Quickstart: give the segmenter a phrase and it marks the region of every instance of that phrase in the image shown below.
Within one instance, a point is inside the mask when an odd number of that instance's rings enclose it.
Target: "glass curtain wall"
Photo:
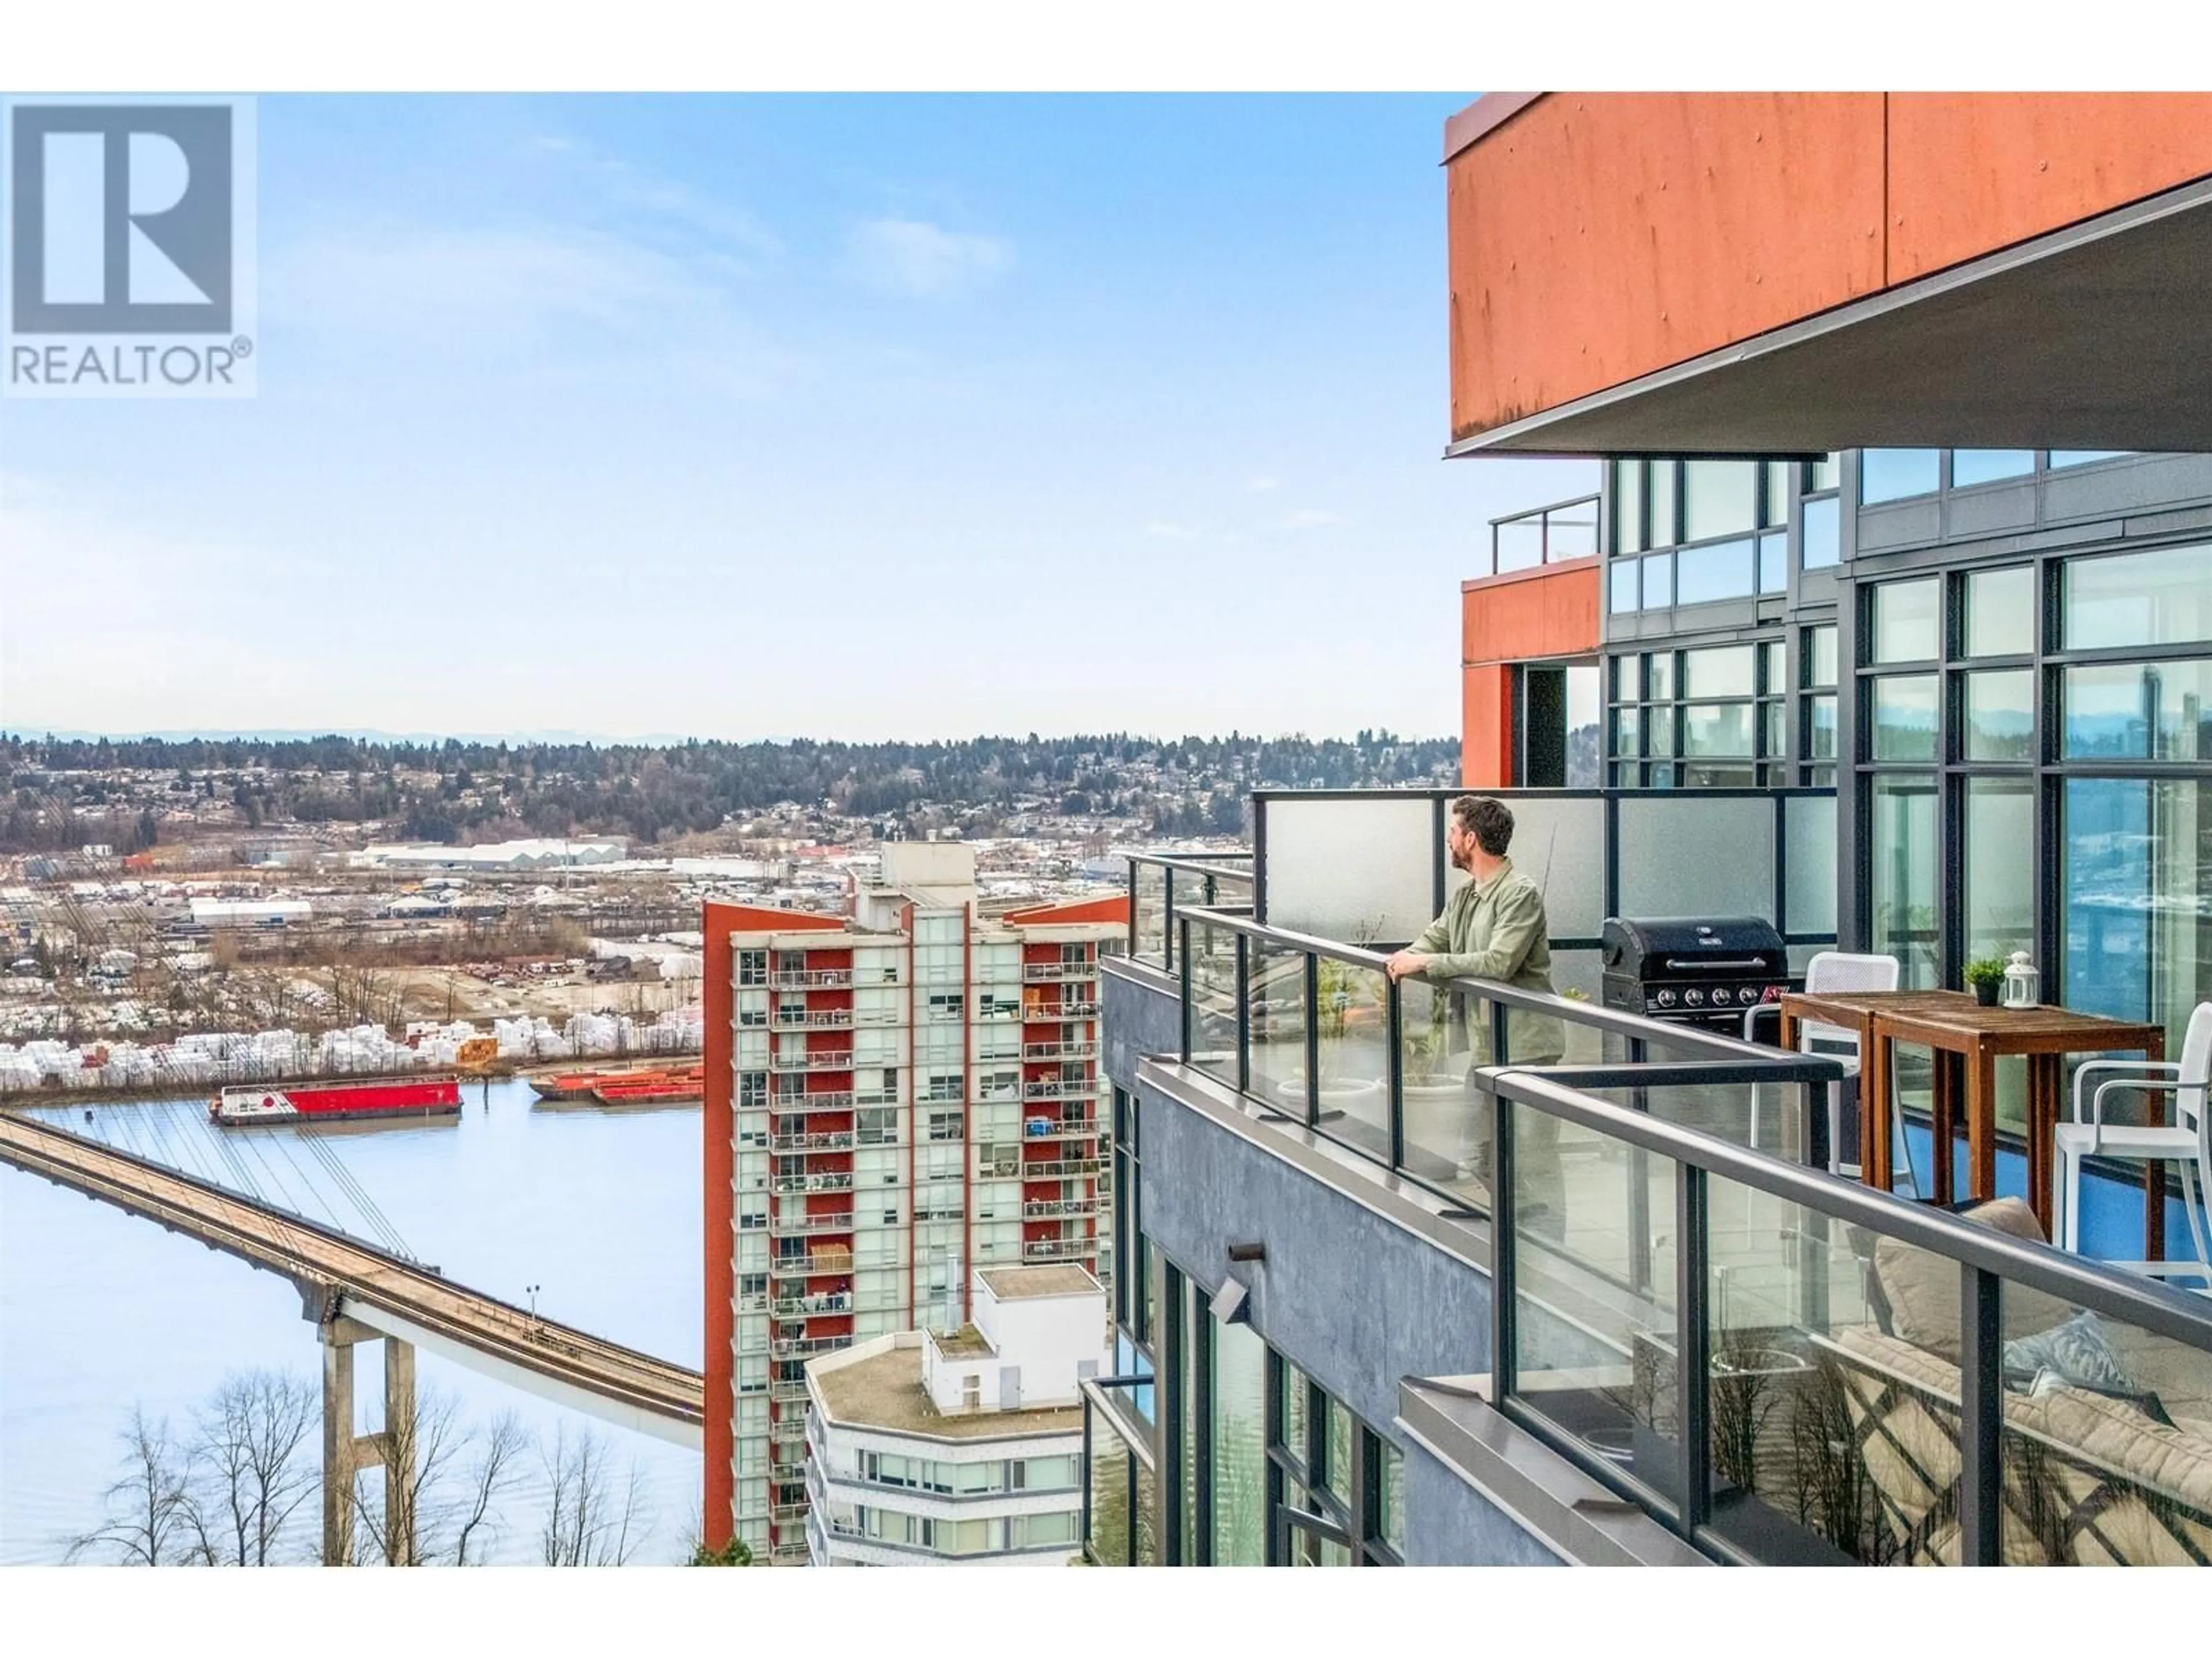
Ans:
[[[2212,544],[2050,555],[2038,560],[1870,582],[1859,587],[1859,807],[1863,827],[1860,906],[1868,947],[1899,956],[1907,987],[1957,986],[1966,962],[2027,950],[2042,969],[2047,996],[2073,1009],[2162,1024],[2175,1050],[2193,1006],[2212,998]],[[1808,756],[1833,721],[1814,690],[1822,656],[1808,634],[1802,654]],[[2000,1071],[2001,1117],[2016,1121],[2017,1079]]]

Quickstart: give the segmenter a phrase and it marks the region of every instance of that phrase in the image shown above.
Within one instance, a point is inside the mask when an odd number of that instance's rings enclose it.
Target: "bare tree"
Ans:
[[[417,1567],[444,1560],[465,1566],[474,1558],[478,1565],[502,1526],[498,1504],[515,1481],[528,1437],[513,1413],[503,1413],[482,1430],[464,1423],[455,1398],[426,1385],[418,1389],[412,1414],[386,1425],[387,1462],[378,1479],[367,1471],[355,1484],[355,1529],[356,1562]],[[386,1500],[395,1469],[404,1472],[395,1503]]]
[[[200,1411],[192,1460],[202,1475],[192,1495],[195,1517],[205,1525],[225,1565],[267,1565],[282,1553],[293,1516],[317,1489],[320,1474],[311,1450],[319,1425],[321,1405],[319,1389],[295,1375],[258,1370],[229,1376]]]
[[[105,1552],[115,1564],[147,1566],[205,1563],[211,1559],[191,1493],[197,1471],[191,1448],[177,1443],[167,1419],[149,1423],[141,1407],[134,1407],[129,1425],[120,1434],[126,1449],[120,1461],[125,1473],[104,1494],[107,1517],[100,1528],[71,1539],[64,1558],[73,1562],[95,1552]]]
[[[469,1565],[472,1544],[479,1550],[479,1559],[498,1536],[499,1522],[494,1504],[520,1474],[520,1460],[529,1437],[514,1412],[502,1412],[476,1443],[474,1456],[469,1467],[464,1498],[456,1507],[453,1522],[452,1559],[456,1565]]]
[[[614,1482],[606,1442],[598,1433],[587,1430],[572,1440],[565,1425],[557,1427],[551,1449],[539,1448],[549,1486],[549,1504],[539,1532],[544,1564],[556,1566],[622,1565],[629,1559],[652,1523],[641,1476],[633,1459],[619,1487]]]

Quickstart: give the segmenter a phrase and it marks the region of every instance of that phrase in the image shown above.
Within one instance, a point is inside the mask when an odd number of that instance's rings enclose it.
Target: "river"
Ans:
[[[370,1224],[344,1205],[343,1185],[300,1139],[316,1133],[414,1254],[458,1282],[521,1304],[535,1284],[541,1314],[696,1369],[702,1364],[700,1108],[546,1107],[518,1079],[466,1085],[459,1122],[224,1132],[206,1122],[205,1099],[43,1108],[33,1114],[198,1173],[229,1168],[216,1138],[227,1134],[265,1193],[289,1194],[294,1208],[377,1241]],[[70,1537],[98,1524],[133,1404],[181,1429],[228,1373],[258,1367],[289,1370],[319,1384],[319,1350],[291,1284],[107,1206],[0,1165],[0,1565],[58,1561]],[[446,1390],[471,1423],[511,1408],[541,1441],[591,1430],[603,1437],[619,1479],[634,1459],[652,1517],[636,1562],[665,1564],[680,1559],[696,1520],[702,1473],[698,1455],[550,1404],[426,1353],[418,1356],[418,1389]],[[494,1559],[536,1560],[547,1481],[535,1449],[503,1504]],[[313,1553],[320,1524],[312,1500],[297,1521],[299,1550]],[[364,1362],[363,1428],[374,1427],[376,1361]]]

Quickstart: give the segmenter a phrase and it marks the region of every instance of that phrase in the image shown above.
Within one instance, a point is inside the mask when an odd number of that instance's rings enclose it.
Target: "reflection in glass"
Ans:
[[[1759,523],[1761,528],[1778,528],[1786,524],[1792,474],[1796,464],[1785,461],[1771,460],[1762,464],[1763,494]]]
[[[1971,777],[1966,782],[1963,865],[1966,960],[1985,957],[2004,960],[2013,951],[2034,948],[2034,884],[2033,877],[2034,781],[2027,777]]]
[[[1683,493],[1684,541],[1692,542],[1747,532],[1757,527],[1756,491],[1757,465],[1750,461],[1701,460],[1685,463]]]
[[[2120,1018],[2159,1020],[2167,1028],[2168,1055],[2176,1054],[2190,1012],[2197,1002],[2212,999],[2212,789],[2196,779],[2152,780],[2074,777],[2063,786],[2063,1006]]]
[[[1838,665],[1837,629],[1832,624],[1806,629],[1804,635],[1806,668],[1805,685],[1815,689],[1832,688],[1837,684]]]
[[[1965,675],[1965,711],[1964,758],[1970,760],[2024,761],[2033,760],[2033,670],[1984,671]]]
[[[1806,698],[1808,731],[1807,738],[1807,758],[1812,760],[1833,760],[1838,754],[1837,696],[1832,693]]]
[[[1758,538],[1758,590],[1762,596],[1786,592],[1788,583],[1788,538],[1785,532],[1770,531]]]
[[[1965,654],[1971,657],[2031,653],[2035,648],[2035,574],[2032,566],[2018,566],[1971,573],[1966,576],[1963,624]]]
[[[1613,614],[1632,612],[1638,609],[1638,562],[1632,558],[1614,561],[1608,568],[1608,611]]]
[[[2212,641],[2212,544],[2066,561],[2062,571],[2062,613],[2064,648],[2070,651]]]
[[[1786,754],[1785,707],[1781,702],[1770,702],[1761,705],[1764,729],[1762,753],[1769,757],[1781,757]]]
[[[1939,488],[1941,450],[1930,449],[1869,449],[1860,452],[1861,503],[1871,505],[1933,493]]]
[[[1660,706],[1649,708],[1645,728],[1648,755],[1657,757],[1672,757],[1679,751],[1676,736],[1676,707]]]
[[[1565,781],[1567,787],[1592,787],[1601,783],[1601,721],[1603,702],[1600,672],[1595,665],[1572,665],[1564,670],[1565,690],[1566,756]]]
[[[1640,755],[1640,729],[1641,710],[1632,707],[1616,708],[1613,716],[1614,731],[1613,750],[1616,756],[1632,757]]]
[[[1807,464],[1804,488],[1808,493],[1837,489],[1840,477],[1840,455],[1831,453],[1824,459]]]
[[[1683,694],[1684,698],[1747,697],[1754,694],[1755,655],[1752,646],[1735,646],[1687,651],[1683,655]]]
[[[1905,988],[1934,988],[1941,983],[1937,950],[1937,877],[1940,848],[1937,829],[1937,790],[1932,774],[1875,776],[1870,811],[1871,837],[1867,878],[1872,912],[1872,950],[1897,957],[1902,964],[1901,984]]]
[[[1674,695],[1674,657],[1671,652],[1655,652],[1645,656],[1645,696],[1647,701],[1658,702],[1671,700]]]
[[[1706,1303],[1708,1459],[1712,1530],[1756,1559],[1778,1565],[1931,1565],[1956,1556],[1959,1469],[1956,1365],[1891,1331],[1905,1328],[1902,1317],[1877,1318],[1868,1289],[1882,1286],[1884,1268],[1901,1278],[1903,1257],[1814,1211],[1717,1176],[1708,1184],[1710,1265]],[[1669,1341],[1658,1357],[1657,1393],[1671,1391],[1680,1376],[1675,1346]],[[1925,1271],[1956,1279],[1957,1267],[1943,1261]]]
[[[1881,677],[1871,681],[1873,721],[1871,758],[1875,760],[1932,761],[1936,757],[1938,679],[1934,675]]]
[[[2114,451],[2070,451],[2053,450],[2049,453],[2049,465],[2054,469],[2085,465],[2099,461],[2119,458],[2136,453]]]
[[[1940,657],[1940,578],[1883,583],[1873,591],[1874,647],[1871,660],[1877,664],[1929,660]]]
[[[1674,546],[1680,538],[1677,532],[1676,493],[1677,463],[1656,461],[1650,465],[1650,546],[1660,548]]]
[[[1213,1524],[1213,1565],[1264,1565],[1266,1510],[1265,1453],[1266,1344],[1247,1324],[1215,1325],[1211,1427]]]
[[[2142,664],[2103,664],[2068,668],[2064,679],[2064,744],[2069,758],[2138,758],[2164,761],[2212,760],[2212,659],[2197,659]]]
[[[1646,556],[1639,561],[1643,572],[1644,606],[1646,610],[1665,608],[1673,605],[1672,554],[1662,552]]]
[[[1757,647],[1759,672],[1758,690],[1763,696],[1778,696],[1787,689],[1784,665],[1783,641],[1775,639],[1763,641]]]
[[[1747,702],[1719,704],[1692,704],[1684,706],[1683,754],[1691,757],[1749,757],[1752,754],[1753,705]]]
[[[1643,488],[1647,463],[1622,459],[1613,464],[1613,502],[1614,532],[1613,550],[1617,553],[1639,553],[1647,548],[1643,521]]]
[[[1802,519],[1802,566],[1807,569],[1830,568],[1840,562],[1839,497],[1831,495],[1803,502]]]
[[[1952,453],[1952,484],[1956,489],[2030,475],[2033,472],[2035,452],[2030,450],[1954,450]]]
[[[1753,544],[1748,540],[1738,540],[1680,550],[1676,556],[1676,603],[1684,605],[1751,596],[1754,590]]]

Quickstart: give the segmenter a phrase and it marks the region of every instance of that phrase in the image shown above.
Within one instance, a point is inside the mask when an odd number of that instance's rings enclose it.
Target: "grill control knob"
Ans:
[[[1672,1007],[1676,1002],[1676,994],[1672,989],[1660,989],[1655,993],[1654,1000],[1656,1006],[1662,1007]]]
[[[1685,991],[1683,994],[1686,1004],[1691,1006],[1700,1006],[1705,1002],[1705,992],[1699,988],[1690,988]]]
[[[1740,987],[1738,992],[1738,1000],[1740,1004],[1748,1005],[1757,1002],[1760,997],[1760,993],[1758,988],[1748,986]]]

